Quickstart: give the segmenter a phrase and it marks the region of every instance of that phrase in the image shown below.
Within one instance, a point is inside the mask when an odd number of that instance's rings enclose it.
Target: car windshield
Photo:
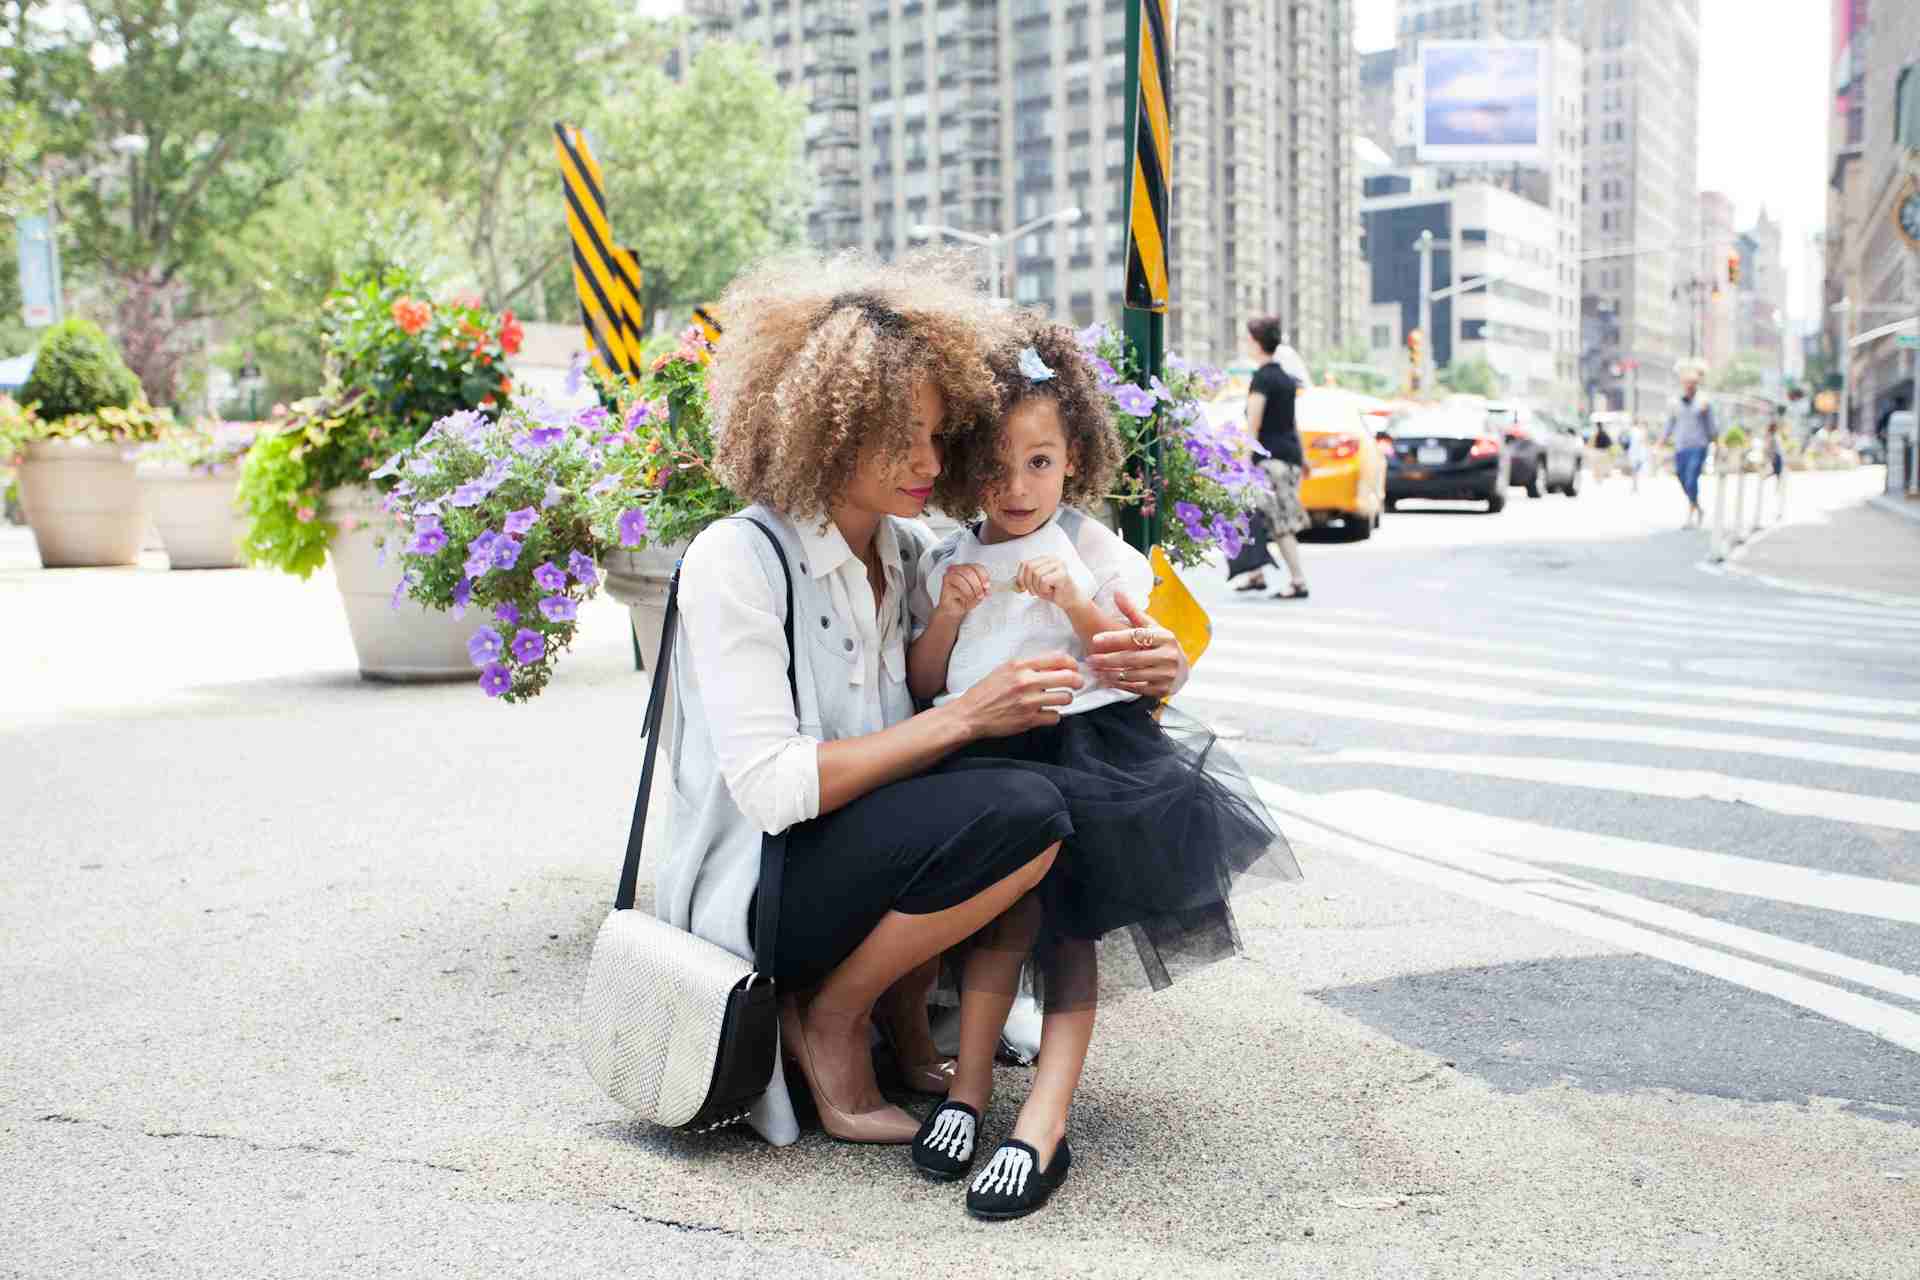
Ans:
[[[1396,438],[1428,437],[1445,438],[1473,438],[1484,433],[1478,418],[1460,413],[1430,411],[1398,415],[1389,422],[1387,429]]]
[[[1486,415],[1486,422],[1489,427],[1495,429],[1503,429],[1516,424],[1518,420],[1518,411],[1512,408],[1501,406],[1489,406]]]

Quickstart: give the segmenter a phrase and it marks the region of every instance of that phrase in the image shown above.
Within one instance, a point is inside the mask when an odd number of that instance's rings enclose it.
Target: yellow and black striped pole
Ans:
[[[692,314],[692,322],[701,332],[709,345],[716,345],[723,332],[723,328],[716,316],[714,308],[710,305],[696,307]]]
[[[602,174],[584,131],[556,122],[555,144],[562,175],[574,278],[590,362],[603,377],[638,375],[644,324],[639,302],[642,274],[633,253],[614,244],[607,215]]]
[[[1169,99],[1176,0],[1127,0],[1126,94],[1132,117],[1128,128],[1124,196],[1127,213],[1123,330],[1138,359],[1142,384],[1162,374],[1165,354],[1165,323],[1170,294],[1167,245],[1170,217],[1172,122]],[[1157,508],[1129,535],[1140,540],[1138,549],[1145,553],[1156,542],[1164,515]],[[1157,484],[1161,451],[1156,441],[1149,464]]]

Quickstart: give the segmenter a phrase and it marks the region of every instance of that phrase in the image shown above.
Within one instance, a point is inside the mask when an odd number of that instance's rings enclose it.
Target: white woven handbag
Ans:
[[[771,1081],[777,1044],[777,1006],[771,977],[786,849],[785,834],[764,837],[755,916],[755,964],[634,907],[639,863],[677,628],[679,569],[670,584],[660,649],[644,726],[646,742],[639,792],[614,906],[595,939],[581,1009],[582,1050],[590,1075],[612,1098],[654,1124],[705,1132],[741,1121]],[[789,684],[795,695],[792,580],[784,551],[770,528],[749,518],[770,540],[786,577]]]

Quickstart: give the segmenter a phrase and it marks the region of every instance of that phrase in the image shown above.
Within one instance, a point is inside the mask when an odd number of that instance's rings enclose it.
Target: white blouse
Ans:
[[[1061,559],[1080,588],[1105,614],[1120,617],[1114,596],[1124,592],[1144,610],[1155,582],[1149,560],[1103,524],[1076,511],[1067,510],[1030,535],[996,544],[983,544],[970,527],[954,531],[922,557],[911,602],[916,636],[925,629],[939,598],[947,568],[955,564],[979,564],[986,568],[995,590],[963,620],[950,658],[945,690],[935,701],[937,705],[958,696],[1007,661],[1061,650],[1079,662],[1084,684],[1061,714],[1078,714],[1138,696],[1101,683],[1086,661],[1088,654],[1064,611],[1050,602],[1011,589],[1021,563],[1046,554]]]
[[[721,772],[739,809],[765,832],[776,833],[819,814],[818,739],[801,735],[786,677],[788,656],[783,628],[784,589],[769,580],[758,557],[764,534],[741,521],[722,521],[693,543],[683,561],[680,609]],[[899,540],[891,521],[881,520],[875,544],[886,578],[883,597],[876,604],[865,567],[832,521],[795,520],[804,558],[790,570],[824,582],[832,609],[850,635],[842,642],[852,650],[845,688],[817,688],[825,739],[865,736],[907,719],[915,712],[906,676],[902,599],[906,581]],[[795,618],[796,645],[816,619]]]

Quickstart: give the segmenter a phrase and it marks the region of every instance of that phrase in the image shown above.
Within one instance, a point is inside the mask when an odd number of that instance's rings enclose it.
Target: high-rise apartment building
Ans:
[[[1700,60],[1698,0],[1398,0],[1398,39],[1403,58],[1410,60],[1424,39],[1536,39],[1557,33],[1579,43],[1584,53],[1585,111],[1582,194],[1585,250],[1635,249],[1636,255],[1594,259],[1584,264],[1585,367],[1590,388],[1610,405],[1652,416],[1677,386],[1672,368],[1689,346],[1688,294],[1681,288],[1696,263]],[[1625,406],[1630,390],[1639,403]]]
[[[1784,238],[1781,224],[1768,215],[1763,205],[1755,225],[1740,235],[1741,275],[1737,296],[1736,343],[1739,355],[1755,362],[1769,377],[1769,393],[1778,391],[1778,372],[1784,367],[1788,279],[1784,259]]]
[[[1698,256],[1698,278],[1712,283],[1712,288],[1696,302],[1700,309],[1700,356],[1713,369],[1724,368],[1732,359],[1737,345],[1736,292],[1727,276],[1729,259],[1737,256],[1739,249],[1735,228],[1735,207],[1730,197],[1719,191],[1702,191],[1699,198],[1699,222],[1701,239],[1706,242]]]
[[[1857,334],[1911,317],[1920,306],[1920,255],[1897,229],[1896,212],[1914,172],[1905,148],[1898,142],[1895,123],[1900,77],[1920,62],[1920,5],[1877,0],[1871,6],[1869,33],[1855,35],[1866,42],[1862,80],[1863,119],[1860,167],[1862,220],[1849,246],[1858,287],[1853,325]],[[1857,349],[1853,366],[1855,430],[1883,430],[1891,413],[1914,407],[1915,377],[1920,374],[1920,350],[1901,347],[1894,335],[1886,335]]]
[[[1000,235],[1059,210],[1079,208],[1079,222],[1046,226],[1006,248],[1002,289],[1018,302],[1044,305],[1079,324],[1118,317],[1124,269],[1126,97],[1125,0],[688,0],[700,39],[726,33],[762,46],[781,81],[807,97],[809,149],[820,181],[809,237],[824,248],[861,246],[889,258],[915,243],[920,226]],[[1179,6],[1170,90],[1174,132],[1168,338],[1172,348],[1197,359],[1230,360],[1250,313],[1278,312],[1294,344],[1311,355],[1362,334],[1366,273],[1360,251],[1359,178],[1352,145],[1358,103],[1352,0],[1187,0]]]

